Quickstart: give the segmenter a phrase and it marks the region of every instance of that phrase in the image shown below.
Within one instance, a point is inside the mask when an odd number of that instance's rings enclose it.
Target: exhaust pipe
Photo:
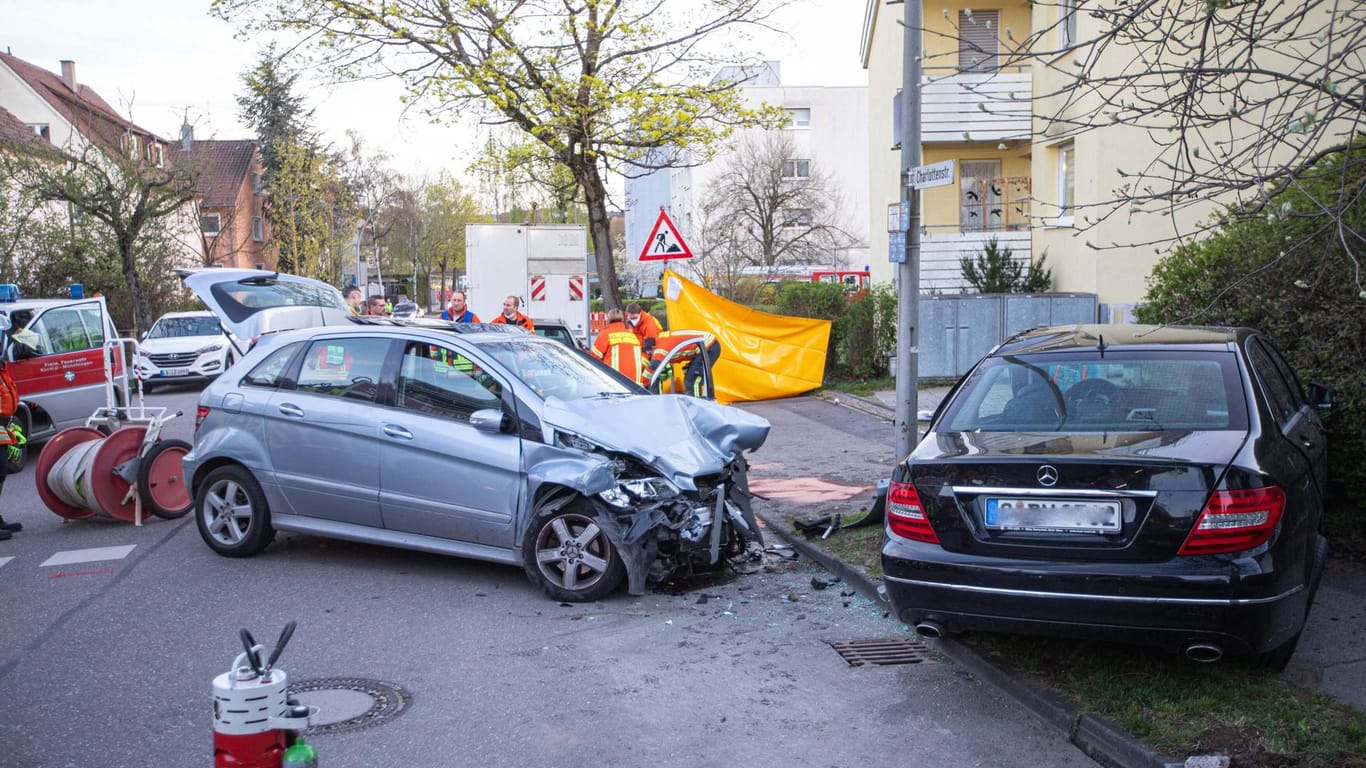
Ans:
[[[916,624],[913,629],[919,636],[934,639],[940,638],[944,633],[941,625],[933,621],[926,620]]]
[[[1194,661],[1204,663],[1211,663],[1219,661],[1223,655],[1223,651],[1220,646],[1208,643],[1198,642],[1188,644],[1184,652],[1187,657]]]

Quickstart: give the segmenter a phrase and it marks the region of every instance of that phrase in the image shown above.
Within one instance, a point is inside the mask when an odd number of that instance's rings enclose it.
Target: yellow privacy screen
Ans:
[[[716,295],[672,271],[665,271],[664,284],[669,329],[674,330],[703,330],[713,333],[723,346],[720,358],[715,366],[716,400],[723,403],[762,400],[796,395],[819,388],[822,384],[830,330],[830,321],[777,315],[752,310]]]

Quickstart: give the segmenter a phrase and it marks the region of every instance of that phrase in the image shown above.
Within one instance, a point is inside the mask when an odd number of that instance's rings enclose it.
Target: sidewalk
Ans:
[[[1297,652],[1281,678],[1296,688],[1314,690],[1366,712],[1366,639],[1360,629],[1366,614],[1366,565],[1330,557],[1323,579]],[[930,642],[937,649],[975,675],[1009,693],[1042,720],[1064,732],[1080,748],[1103,764],[1133,768],[1166,768],[1170,765],[1140,742],[1102,719],[1070,710],[1070,705],[1052,693],[1000,669],[966,645],[946,637]],[[805,555],[820,563],[871,599],[882,600],[880,585],[869,579],[861,569],[839,561],[797,533],[778,515],[764,515],[767,525]],[[828,391],[822,395],[826,399],[889,421],[895,418],[896,392],[879,390],[870,398]],[[923,424],[950,388],[936,386],[918,392],[918,420]]]

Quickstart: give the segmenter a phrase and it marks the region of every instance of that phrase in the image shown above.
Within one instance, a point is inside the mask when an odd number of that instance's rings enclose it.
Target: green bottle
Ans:
[[[313,746],[307,743],[300,737],[294,744],[287,749],[283,756],[281,768],[318,768],[317,751]]]

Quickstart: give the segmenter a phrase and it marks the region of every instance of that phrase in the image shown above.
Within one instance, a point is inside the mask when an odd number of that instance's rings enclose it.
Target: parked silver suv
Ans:
[[[268,334],[230,371],[206,388],[199,402],[194,450],[184,458],[199,529],[207,545],[225,556],[251,556],[267,546],[278,529],[518,565],[549,595],[561,601],[592,601],[612,593],[625,579],[632,594],[642,594],[647,582],[751,553],[763,542],[750,508],[744,452],[761,446],[770,427],[765,420],[741,410],[686,396],[648,395],[566,346],[510,326],[427,323],[343,316],[340,324]],[[248,308],[228,306],[233,296],[256,297],[271,284],[269,274],[250,276],[246,291],[223,285],[196,292],[221,317],[246,318]]]

